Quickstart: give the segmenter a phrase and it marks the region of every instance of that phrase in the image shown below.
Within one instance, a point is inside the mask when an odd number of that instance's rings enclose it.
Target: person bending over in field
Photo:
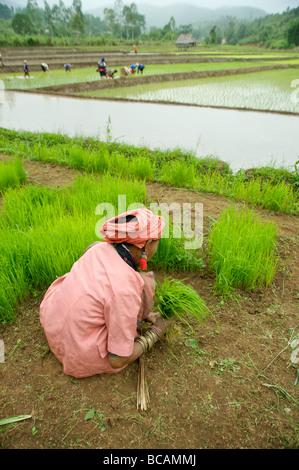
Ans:
[[[49,68],[47,64],[46,63],[42,63],[41,66],[42,71],[44,72],[48,72],[49,70]]]
[[[70,72],[71,70],[71,64],[64,64],[64,67],[66,72]]]
[[[141,72],[139,73],[143,74],[143,72],[145,68],[146,67],[142,64],[138,64],[138,63],[136,64],[137,68],[137,73]]]
[[[130,70],[131,69],[133,74],[136,72],[137,68],[137,64],[134,64],[130,66]]]
[[[147,261],[151,259],[157,249],[165,223],[163,217],[155,215],[147,209],[137,209],[126,212],[108,220],[99,231],[104,237],[103,241],[94,242],[74,264],[68,273],[54,281],[47,291],[40,307],[40,319],[51,350],[62,364],[65,374],[80,378],[105,373],[117,373],[137,359],[156,342],[173,326],[173,321],[161,317],[160,312],[153,312],[155,285],[153,272],[140,272],[147,268]],[[150,321],[151,325],[142,337],[137,334],[137,325],[144,320]]]
[[[114,75],[117,73],[117,69],[108,69],[107,72],[107,79],[114,79]]]
[[[121,67],[121,76],[124,77],[128,75],[134,74],[133,73],[133,72],[131,68],[127,67],[123,67],[122,69]]]

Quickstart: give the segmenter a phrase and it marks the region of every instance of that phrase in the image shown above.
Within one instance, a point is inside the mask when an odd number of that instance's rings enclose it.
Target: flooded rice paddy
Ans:
[[[293,166],[299,157],[298,137],[299,133],[299,116],[284,115],[251,111],[244,111],[176,105],[166,105],[154,103],[126,102],[68,98],[22,92],[4,91],[0,105],[0,127],[22,131],[59,133],[71,136],[97,137],[101,140],[111,140],[136,146],[145,146],[151,149],[158,148],[162,150],[179,148],[194,152],[197,157],[213,155],[230,164],[232,169],[256,167],[271,164],[288,167]]]
[[[127,93],[127,98],[146,101],[162,101],[207,106],[239,108],[249,108],[259,110],[282,111],[297,113],[299,112],[299,105],[291,100],[291,95],[290,91],[285,91],[275,87],[269,86],[259,82],[254,83],[249,87],[242,83],[237,83],[234,81],[227,81],[224,83],[202,84],[194,86],[169,87],[162,89],[136,92],[130,88]]]

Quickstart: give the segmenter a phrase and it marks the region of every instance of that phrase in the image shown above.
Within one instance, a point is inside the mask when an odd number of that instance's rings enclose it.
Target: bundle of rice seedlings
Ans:
[[[187,322],[187,317],[193,317],[200,323],[205,320],[210,312],[204,302],[193,288],[176,279],[164,279],[163,283],[157,285],[155,296],[155,306],[164,318],[169,318],[175,316],[188,325],[193,330],[192,326]],[[145,378],[145,369],[144,356],[139,357],[139,365],[137,391],[137,409],[146,410],[149,405],[150,400],[147,386]]]
[[[188,324],[187,317],[195,318],[200,323],[207,318],[208,314],[210,313],[208,308],[204,302],[194,289],[190,286],[185,284],[181,281],[176,279],[166,279],[159,285],[157,285],[155,296],[155,301],[156,307],[164,318],[169,318],[175,316],[181,320]]]

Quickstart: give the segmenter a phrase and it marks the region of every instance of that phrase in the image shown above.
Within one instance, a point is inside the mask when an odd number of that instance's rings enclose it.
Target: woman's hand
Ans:
[[[148,316],[144,319],[147,321],[153,324],[155,324],[157,320],[157,319],[161,317],[161,313],[158,311],[154,311],[150,312]]]
[[[141,356],[143,352],[142,346],[137,342],[135,342],[133,352],[131,356],[127,357],[113,356],[109,354],[109,363],[113,369],[121,368],[133,362]],[[170,331],[173,327],[175,323],[175,317],[169,318],[171,319],[164,318],[160,315],[156,320],[157,321],[153,324],[161,331],[162,335]],[[155,312],[158,313],[160,312]]]
[[[162,334],[166,334],[167,333],[172,329],[175,324],[175,317],[167,318],[163,318],[161,315],[160,318],[159,316],[154,324],[162,333]]]

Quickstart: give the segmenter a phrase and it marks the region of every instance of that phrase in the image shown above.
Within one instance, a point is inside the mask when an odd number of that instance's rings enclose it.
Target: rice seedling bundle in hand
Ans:
[[[161,284],[156,287],[155,300],[156,307],[164,318],[170,318],[174,316],[187,323],[188,323],[187,318],[194,318],[200,323],[208,317],[209,310],[202,299],[192,287],[183,283],[182,281],[175,279],[165,279]]]

